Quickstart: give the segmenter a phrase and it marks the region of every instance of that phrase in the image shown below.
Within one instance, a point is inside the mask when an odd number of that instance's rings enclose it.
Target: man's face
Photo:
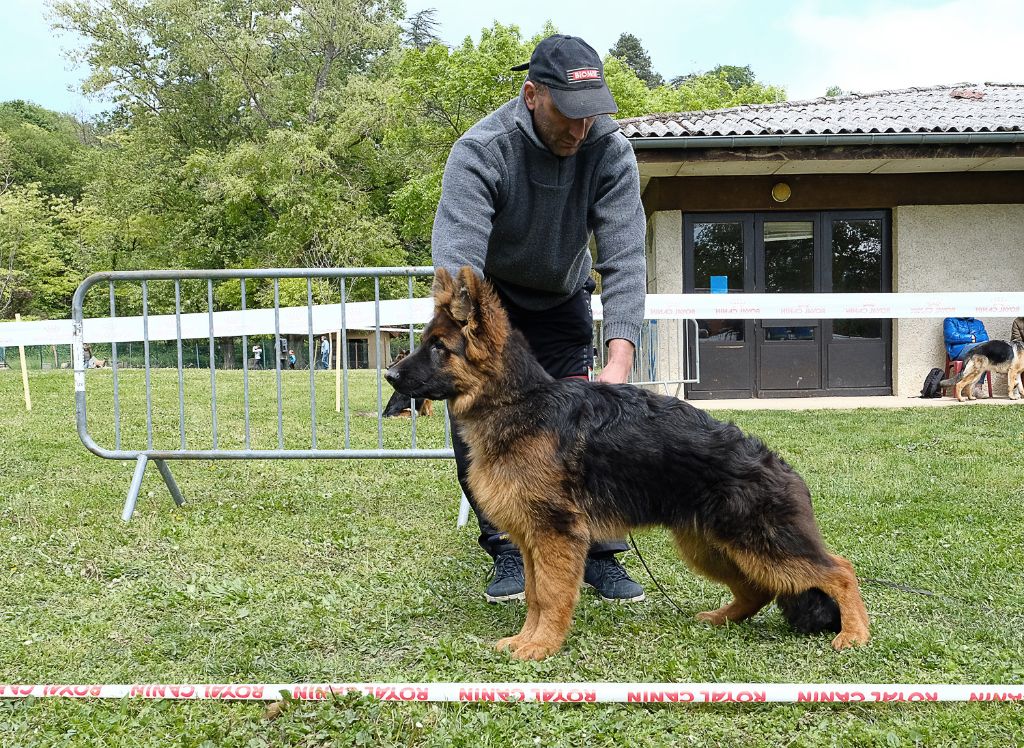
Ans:
[[[557,156],[564,157],[574,155],[585,140],[596,118],[571,119],[563,115],[556,107],[547,89],[538,89],[533,82],[528,80],[525,84],[524,93],[526,104],[532,113],[534,128],[538,136],[548,149]]]

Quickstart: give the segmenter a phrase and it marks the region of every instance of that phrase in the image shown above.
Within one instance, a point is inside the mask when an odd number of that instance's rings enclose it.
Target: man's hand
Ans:
[[[605,365],[596,381],[607,383],[624,383],[628,381],[633,362],[634,352],[634,346],[630,341],[623,339],[613,339],[609,341],[607,349],[608,357]]]

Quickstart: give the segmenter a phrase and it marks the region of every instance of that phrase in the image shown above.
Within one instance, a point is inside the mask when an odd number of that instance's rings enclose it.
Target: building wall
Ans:
[[[974,291],[1024,291],[1024,204],[1010,205],[971,205],[901,206],[893,209],[893,290],[897,292]],[[894,322],[893,385],[895,395],[911,397],[918,394],[929,368],[943,365],[944,353],[941,319],[903,319]],[[987,318],[982,318],[991,339],[1009,339],[1012,318]],[[997,377],[993,389],[994,396],[1006,396],[1006,378]]]
[[[893,208],[893,292],[976,291],[1024,291],[1024,204],[1008,205],[910,205]],[[893,321],[893,393],[902,397],[917,396],[928,371],[934,366],[942,366],[944,359],[941,319],[905,319]],[[682,211],[670,210],[652,212],[648,227],[648,293],[682,293]],[[1008,339],[1013,318],[982,318],[991,338]],[[996,377],[993,391],[996,396],[1006,396],[1005,378]],[[665,350],[658,357],[674,358]],[[674,370],[664,373],[670,377],[678,373]]]
[[[682,244],[682,212],[677,210],[655,212],[649,217],[647,229],[647,292],[651,294],[681,293],[683,289]],[[656,366],[654,371],[644,363],[648,360],[646,350],[637,351],[638,370],[634,374],[634,381],[647,381],[676,382],[684,377],[685,335],[686,329],[682,321],[664,320],[658,322],[656,342],[652,344],[650,338],[644,335],[640,345],[656,347]]]
[[[683,286],[682,251],[682,212],[677,210],[653,212],[648,222],[647,239],[647,255],[648,293],[681,293]]]

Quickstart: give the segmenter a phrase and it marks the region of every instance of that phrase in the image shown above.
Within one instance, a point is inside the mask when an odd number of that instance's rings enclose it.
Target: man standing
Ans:
[[[455,143],[446,165],[432,237],[433,264],[453,272],[467,264],[492,282],[509,314],[510,322],[524,334],[543,367],[555,378],[587,377],[592,358],[591,273],[590,239],[596,237],[597,261],[592,267],[601,275],[607,362],[598,380],[613,383],[627,382],[641,328],[646,287],[645,218],[640,199],[638,170],[632,149],[610,116],[618,108],[603,78],[603,63],[594,49],[577,37],[556,35],[540,41],[528,62],[512,69],[530,71],[519,96],[477,123]],[[513,543],[481,513],[467,484],[468,450],[454,429],[453,437],[459,480],[476,513],[481,528],[480,543],[494,559],[494,577],[484,596],[490,602],[525,598],[522,558]],[[631,579],[613,555],[629,548],[622,540],[593,544],[583,578],[604,600],[624,602],[643,600],[643,588]]]
[[[320,364],[322,369],[326,370],[330,370],[331,350],[330,340],[326,334],[321,336],[320,353]]]

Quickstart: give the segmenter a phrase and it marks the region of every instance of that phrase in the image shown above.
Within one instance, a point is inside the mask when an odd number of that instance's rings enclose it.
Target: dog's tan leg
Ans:
[[[538,540],[532,551],[533,595],[540,613],[535,626],[528,640],[520,640],[513,654],[517,659],[534,660],[543,659],[557,651],[563,643],[571,626],[573,611],[578,599],[588,544],[559,535],[551,535]]]
[[[524,624],[520,632],[516,635],[499,640],[496,645],[497,650],[503,650],[507,649],[515,652],[524,641],[530,640],[537,627],[540,617],[540,608],[535,591],[535,573],[533,567],[533,554],[528,544],[524,543],[520,545],[524,566],[527,614]]]
[[[737,622],[745,620],[753,616],[773,599],[773,595],[757,589],[749,584],[745,579],[739,578],[727,584],[734,596],[734,601],[714,611],[705,611],[697,614],[695,619],[719,626],[731,622]]]
[[[700,612],[696,616],[697,620],[708,622],[717,625],[744,620],[754,615],[774,598],[771,594],[758,588],[750,582],[739,568],[726,554],[707,543],[702,536],[695,531],[685,530],[675,530],[674,534],[680,555],[694,571],[708,578],[726,585],[733,593],[734,601],[716,610]]]
[[[831,555],[835,566],[822,574],[821,578],[814,582],[812,586],[818,587],[835,600],[839,607],[841,619],[841,630],[832,642],[832,646],[837,651],[869,642],[870,637],[868,616],[852,564],[841,556]]]
[[[973,399],[973,379],[970,379],[970,374],[964,374],[959,381],[957,381],[954,387],[954,393],[956,398],[959,402],[963,402],[966,399]],[[967,393],[967,397],[965,398],[963,393],[966,388]]]
[[[1016,400],[1020,399],[1021,394],[1017,392],[1018,384],[1019,386],[1021,372],[1011,368],[1007,376],[1007,387],[1009,398],[1012,400]]]
[[[974,386],[985,375],[985,368],[981,366],[977,366],[969,364],[964,367],[964,373],[960,383],[961,393],[966,390],[968,400],[977,400],[974,388]],[[962,401],[961,397],[957,398]]]

